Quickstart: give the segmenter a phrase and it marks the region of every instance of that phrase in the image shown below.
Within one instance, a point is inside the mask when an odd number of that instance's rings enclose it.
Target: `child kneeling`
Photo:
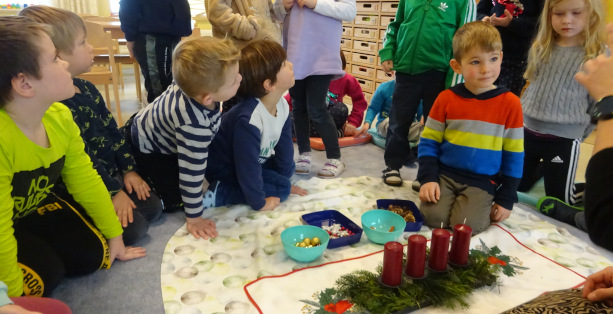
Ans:
[[[482,231],[493,221],[497,222],[508,218],[513,205],[517,200],[517,189],[522,175],[523,159],[523,116],[519,98],[505,88],[493,85],[499,74],[502,58],[502,45],[499,33],[493,26],[480,21],[466,24],[457,31],[453,39],[454,59],[449,63],[455,72],[464,76],[465,82],[442,92],[435,101],[424,129],[419,146],[419,168],[417,177],[421,185],[419,196],[422,202],[420,208],[424,215],[426,224],[431,227],[447,227],[466,222],[476,234]]]
[[[290,179],[294,171],[295,165],[293,160],[294,152],[288,103],[282,96],[294,83],[293,64],[286,60],[286,52],[278,43],[267,40],[259,40],[251,43],[242,49],[239,70],[243,78],[237,94],[242,100],[224,115],[218,133],[210,145],[209,164],[206,171],[206,177],[210,185],[205,197],[204,207],[212,207],[246,203],[255,210],[273,210],[291,194],[306,195],[306,191],[291,184]]]

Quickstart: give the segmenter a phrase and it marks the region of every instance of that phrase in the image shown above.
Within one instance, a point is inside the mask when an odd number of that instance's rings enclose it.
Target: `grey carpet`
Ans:
[[[129,262],[115,262],[110,270],[101,270],[86,276],[75,278],[67,278],[53,293],[52,297],[62,300],[69,305],[75,314],[120,313],[164,313],[160,284],[160,268],[162,256],[167,242],[180,226],[184,225],[184,213],[164,214],[161,219],[151,225],[147,237],[137,244],[147,249],[147,257]],[[381,177],[381,171],[385,168],[383,160],[383,150],[377,146],[369,143],[364,145],[342,148],[342,159],[347,167],[342,177],[368,176]],[[322,167],[325,160],[325,152],[313,151],[313,166],[312,175],[302,176],[295,175],[291,180],[309,179]],[[562,225],[574,235],[586,242],[591,243],[586,234],[573,227],[554,221],[534,211],[536,215],[557,225]],[[404,180],[415,180],[417,169],[404,167],[400,172]],[[599,248],[603,255],[613,261],[613,253]],[[519,205],[526,210],[530,207]],[[404,188],[411,188],[405,184]]]

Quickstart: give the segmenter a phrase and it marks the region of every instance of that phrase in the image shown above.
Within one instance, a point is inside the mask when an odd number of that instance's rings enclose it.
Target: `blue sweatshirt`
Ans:
[[[121,30],[125,33],[125,37],[127,41],[131,42],[135,41],[139,34],[168,35],[179,37],[189,36],[191,33],[191,14],[189,4],[187,0],[121,0],[120,3],[119,17],[121,22]]]
[[[245,98],[224,115],[218,132],[210,146],[208,166],[206,170],[206,179],[210,182],[217,180],[239,185],[247,204],[257,211],[266,204],[263,187],[262,170],[262,165],[273,157],[276,171],[289,179],[293,173],[293,161],[294,149],[292,139],[292,124],[289,115],[289,106],[286,100],[282,97],[277,104],[277,112],[276,116],[271,115],[260,100],[252,97]]]

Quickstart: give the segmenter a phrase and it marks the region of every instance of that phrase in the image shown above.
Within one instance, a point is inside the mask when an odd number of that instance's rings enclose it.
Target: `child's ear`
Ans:
[[[209,108],[214,107],[213,105],[214,101],[213,96],[210,94],[201,94],[199,97],[200,102],[206,107]]]
[[[270,92],[274,90],[276,84],[272,84],[271,80],[270,79],[266,79],[263,84],[264,89],[268,92]]]
[[[29,77],[23,73],[19,73],[17,76],[12,78],[11,82],[13,91],[15,94],[25,98],[32,98],[35,94],[34,89],[29,83]]]
[[[450,65],[454,72],[458,74],[462,74],[461,69],[461,64],[455,59],[451,59],[450,61]]]

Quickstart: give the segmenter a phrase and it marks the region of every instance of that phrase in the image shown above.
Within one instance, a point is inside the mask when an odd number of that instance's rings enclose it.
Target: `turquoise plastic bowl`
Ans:
[[[315,260],[321,256],[327,247],[330,239],[328,233],[321,228],[309,225],[298,225],[300,226],[295,226],[285,229],[281,234],[281,238],[284,249],[288,256],[299,262],[307,263]],[[295,246],[296,243],[301,242],[306,238],[312,238],[317,237],[320,239],[321,245],[309,248],[299,247]]]
[[[395,213],[385,210],[370,210],[361,215],[361,219],[363,231],[366,234],[367,238],[373,242],[380,244],[384,244],[390,241],[394,241],[403,233],[406,226],[406,223],[403,217]],[[393,226],[395,227],[394,231],[388,233],[388,230]],[[371,229],[372,226],[375,229]]]

